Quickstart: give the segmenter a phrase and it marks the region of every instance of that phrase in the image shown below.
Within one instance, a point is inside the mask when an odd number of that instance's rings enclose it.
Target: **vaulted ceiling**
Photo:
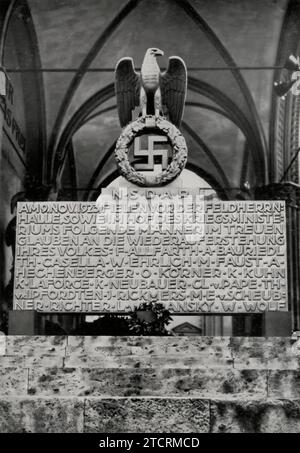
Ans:
[[[42,68],[68,70],[64,72],[43,71],[46,117],[48,178],[54,178],[59,171],[67,182],[67,169],[63,172],[64,155],[70,163],[74,156],[76,180],[68,182],[82,188],[99,186],[109,179],[116,169],[112,152],[115,141],[121,132],[116,111],[113,87],[114,77],[113,70],[118,60],[126,55],[132,57],[139,68],[146,49],[155,46],[164,50],[165,56],[159,63],[166,68],[168,56],[178,55],[186,61],[189,77],[188,93],[182,131],[187,140],[189,151],[188,166],[197,171],[217,186],[243,188],[245,184],[255,185],[265,183],[268,178],[269,154],[269,132],[273,71],[267,67],[274,66],[282,24],[288,0],[244,0],[240,1],[224,0],[82,0],[27,0],[36,32]],[[94,193],[81,191],[77,197],[92,197]],[[266,69],[249,69],[249,67],[265,67]]]

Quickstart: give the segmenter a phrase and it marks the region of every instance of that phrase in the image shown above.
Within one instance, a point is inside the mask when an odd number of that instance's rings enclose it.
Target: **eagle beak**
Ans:
[[[164,56],[164,52],[161,50],[159,49],[155,52],[156,56]]]

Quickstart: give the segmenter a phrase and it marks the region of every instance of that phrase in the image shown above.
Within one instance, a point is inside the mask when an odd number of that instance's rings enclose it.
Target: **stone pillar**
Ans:
[[[291,335],[292,331],[300,329],[300,237],[300,185],[290,182],[283,183],[274,183],[267,186],[259,187],[256,191],[256,199],[267,200],[284,200],[286,203],[286,227],[287,249],[288,290],[289,313],[267,313],[265,316],[265,334],[271,336],[276,336]]]
[[[9,335],[37,335],[42,333],[41,322],[41,318],[36,311],[32,310],[24,310],[20,311],[16,310],[10,310],[9,313],[8,331]]]
[[[6,322],[3,317],[4,313],[3,310],[4,290],[4,286],[5,270],[2,268],[0,276],[0,331],[5,328],[4,325]],[[2,167],[2,139],[3,131],[4,115],[3,110],[4,109],[0,108],[0,182],[2,179],[1,175]],[[4,223],[1,218],[3,214],[0,211],[0,259],[3,264],[4,260],[4,252],[3,248],[4,238]],[[2,200],[3,196],[2,192],[3,188],[1,183],[0,185],[0,203]],[[0,102],[4,102],[1,99]]]

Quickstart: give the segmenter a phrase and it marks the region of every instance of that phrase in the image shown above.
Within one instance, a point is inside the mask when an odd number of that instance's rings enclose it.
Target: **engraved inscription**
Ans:
[[[194,190],[146,189],[104,189],[97,203],[87,202],[27,202],[18,204],[14,300],[14,309],[63,313],[80,312],[85,313],[126,312],[144,301],[161,301],[172,313],[259,313],[267,311],[287,311],[287,301],[285,202],[278,201],[207,201]]]

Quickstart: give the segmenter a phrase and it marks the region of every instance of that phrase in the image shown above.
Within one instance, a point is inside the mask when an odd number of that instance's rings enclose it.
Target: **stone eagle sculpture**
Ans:
[[[140,73],[135,71],[134,66],[133,59],[128,57],[122,59],[117,63],[115,71],[115,88],[119,118],[121,127],[125,127],[128,123],[132,121],[132,111],[138,106],[140,106],[142,116],[153,115],[157,118],[161,115],[168,117],[169,121],[179,128],[183,114],[187,88],[187,72],[185,63],[180,57],[174,56],[170,57],[168,67],[165,72],[161,72],[156,57],[165,54],[159,48],[149,48],[146,52],[142,65]]]

